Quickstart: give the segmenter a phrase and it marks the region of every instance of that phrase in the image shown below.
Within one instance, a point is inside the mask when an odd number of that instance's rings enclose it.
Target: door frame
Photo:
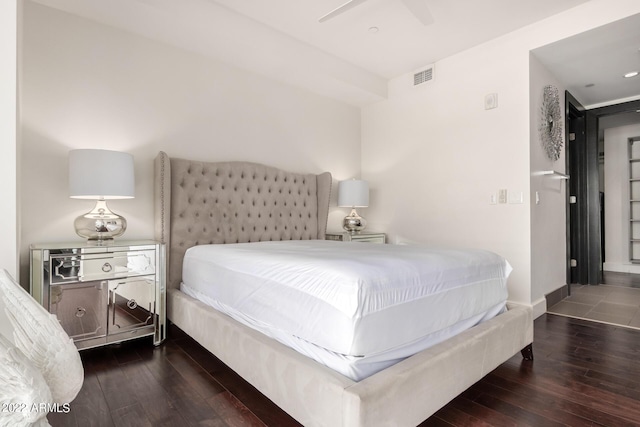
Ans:
[[[567,191],[567,257],[568,261],[567,274],[567,283],[571,285],[571,272],[570,261],[576,254],[570,251],[572,238],[581,245],[577,267],[576,276],[581,284],[597,285],[602,282],[603,260],[601,254],[602,247],[600,219],[600,201],[598,147],[599,123],[602,117],[629,112],[640,111],[640,100],[636,100],[587,110],[568,92],[566,92],[565,102],[566,142],[569,141],[569,115],[581,109],[585,116],[585,141],[583,153],[569,150],[569,143],[567,142],[567,149],[565,158],[567,170],[571,180],[576,179],[578,184],[578,201],[575,208],[580,212],[576,217],[577,224],[571,224],[569,220],[572,207],[569,201],[571,191]],[[569,155],[578,155],[578,170],[569,170]]]
[[[586,110],[569,91],[565,91],[565,139],[566,143],[565,162],[565,169],[570,178],[566,190],[566,226],[567,240],[566,244],[567,250],[566,264],[567,268],[567,283],[571,294],[570,284],[589,284],[589,265],[587,236],[589,236],[587,214],[588,210],[587,179],[588,164],[587,159],[586,124]],[[575,197],[577,202],[571,203],[571,197]],[[574,132],[575,136],[573,141],[569,136]],[[576,266],[572,267],[572,259],[576,262]]]

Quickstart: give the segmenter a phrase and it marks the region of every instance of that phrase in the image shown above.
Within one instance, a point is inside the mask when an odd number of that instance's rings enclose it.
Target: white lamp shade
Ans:
[[[338,207],[368,207],[369,203],[369,186],[367,181],[357,180],[348,180],[339,182],[338,195]]]
[[[135,185],[133,155],[126,153],[106,150],[92,149],[78,149],[69,152],[69,193],[71,198],[86,199],[122,199],[133,198]]]

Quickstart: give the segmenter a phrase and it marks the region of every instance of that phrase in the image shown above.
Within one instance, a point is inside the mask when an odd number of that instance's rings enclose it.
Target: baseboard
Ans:
[[[546,295],[542,299],[537,301],[534,305],[534,314],[535,318],[539,317],[545,311],[546,313],[547,307],[552,307],[564,299],[569,295],[569,285],[564,285],[554,291],[553,291]],[[543,307],[542,300],[544,300],[544,305]],[[539,311],[543,309],[543,312]]]
[[[544,296],[538,300],[534,302],[533,302],[532,306],[533,310],[533,318],[535,319],[541,316],[546,313],[547,309],[547,300]]]
[[[539,300],[530,305],[531,304],[524,304],[519,302],[515,302],[508,300],[507,303],[509,305],[526,307],[530,307],[532,310],[534,319],[540,316],[546,312],[547,303],[544,297]]]
[[[640,274],[640,265],[628,263],[617,263],[605,262],[603,265],[603,270],[606,271],[614,272],[627,273]]]
[[[566,298],[569,294],[569,285],[564,285],[554,291],[550,292],[549,294],[545,295],[546,302],[548,307],[551,307]]]
[[[561,301],[568,296],[569,289],[568,285],[563,285],[561,287],[539,299],[533,302],[532,302],[531,306],[533,311],[533,318],[535,319],[541,316],[547,312],[547,307],[551,307]]]

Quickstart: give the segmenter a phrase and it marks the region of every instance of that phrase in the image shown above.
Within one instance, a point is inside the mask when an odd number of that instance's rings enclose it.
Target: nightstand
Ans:
[[[60,323],[79,349],[85,349],[151,335],[156,346],[166,338],[165,245],[154,241],[131,241],[117,240],[106,243],[86,242],[35,244],[30,247],[30,289],[32,296],[50,312],[56,315]]]
[[[386,233],[360,232],[353,233],[343,232],[328,232],[325,237],[327,240],[344,241],[362,242],[375,243],[379,243],[383,244],[386,243]]]

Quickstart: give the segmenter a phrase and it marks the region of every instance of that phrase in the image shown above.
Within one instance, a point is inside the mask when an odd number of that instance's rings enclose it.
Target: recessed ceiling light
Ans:
[[[595,86],[595,84],[593,83],[588,83],[590,84],[587,84],[583,87],[587,88],[590,88]]]
[[[373,26],[368,29],[369,33],[375,34],[376,33],[379,31],[379,28],[375,26]]]
[[[637,71],[633,71],[631,72],[627,73],[623,76],[626,78],[629,78],[637,76],[640,73]]]

